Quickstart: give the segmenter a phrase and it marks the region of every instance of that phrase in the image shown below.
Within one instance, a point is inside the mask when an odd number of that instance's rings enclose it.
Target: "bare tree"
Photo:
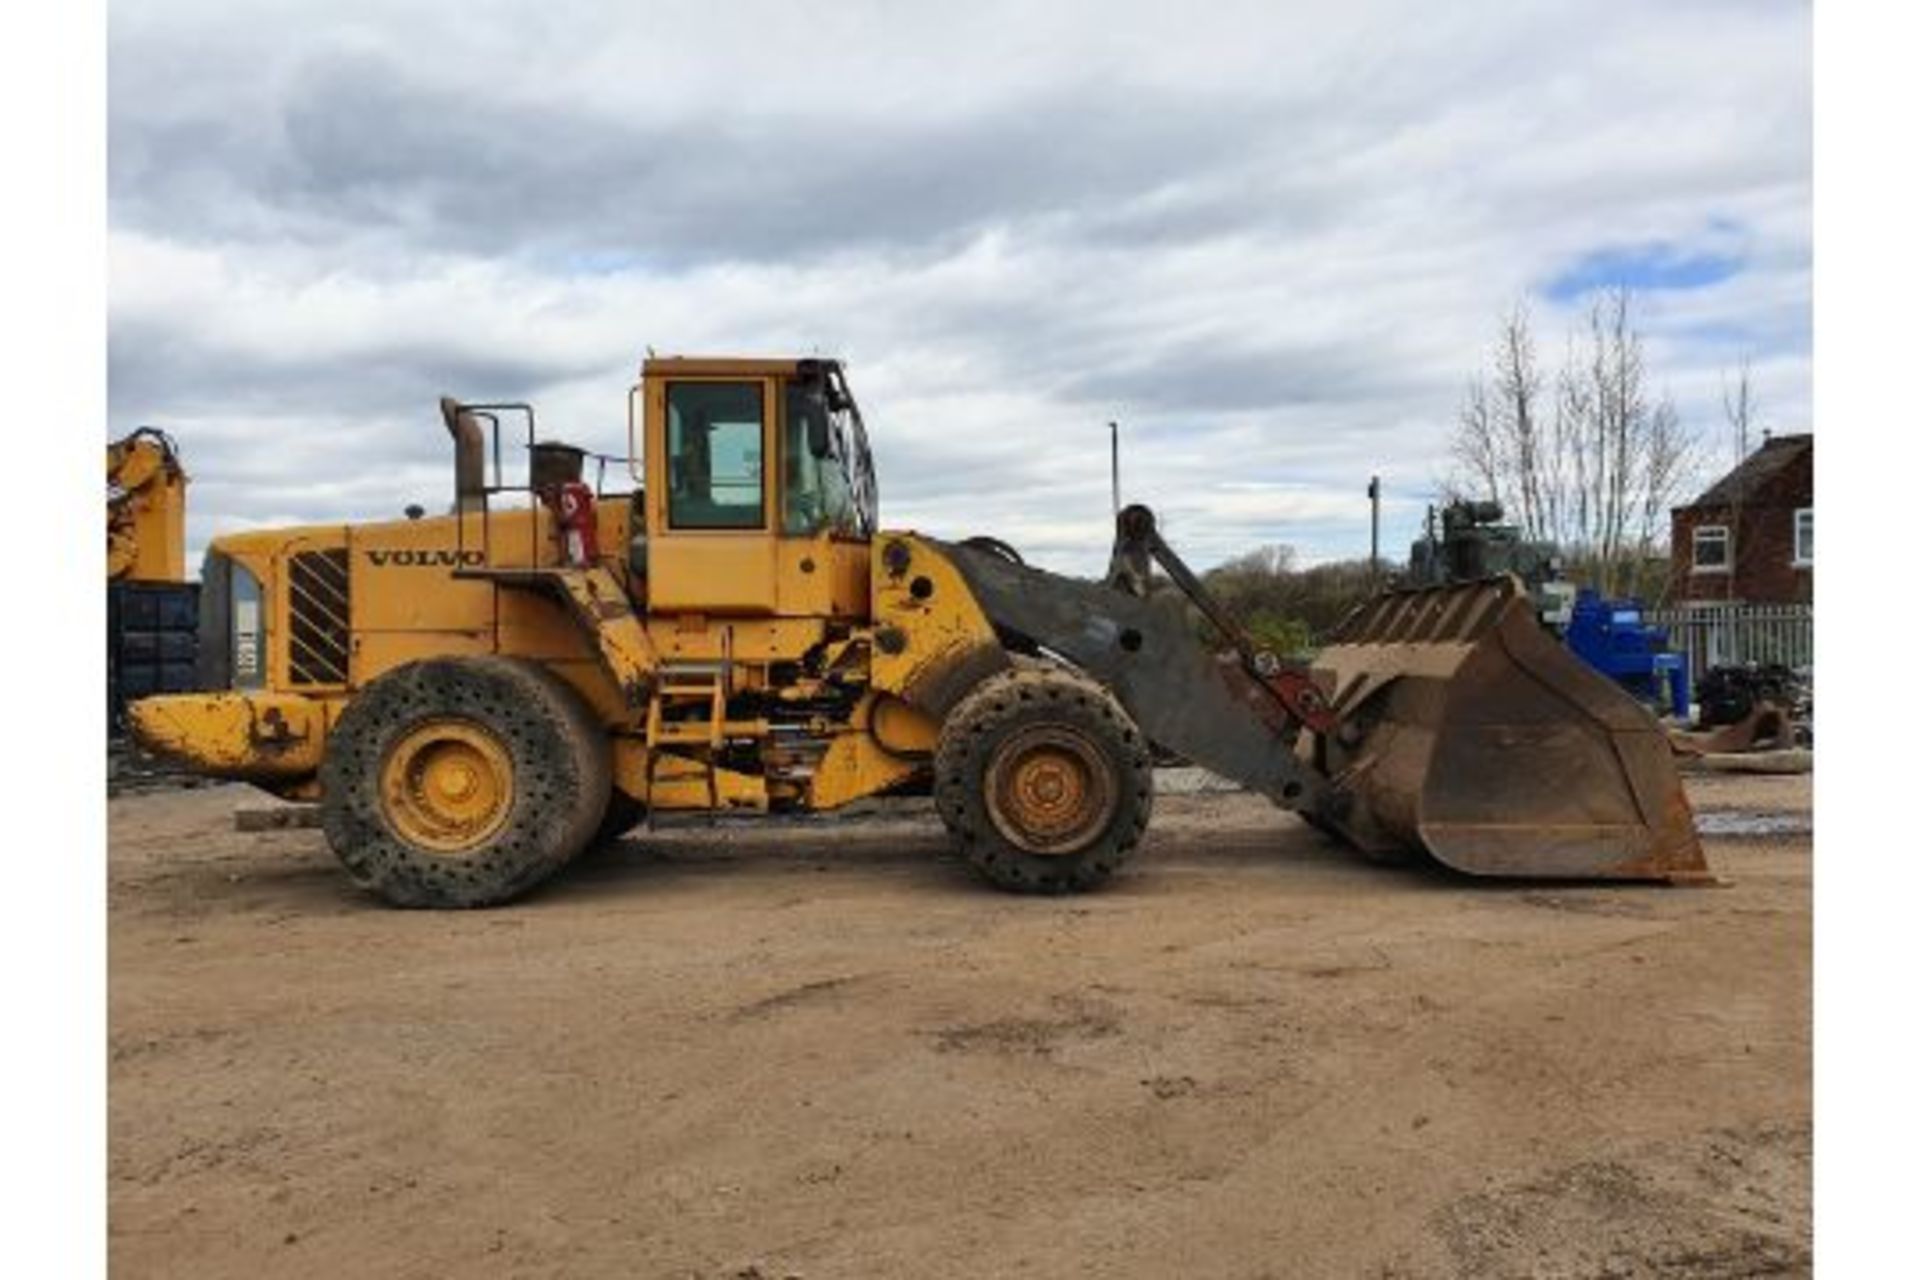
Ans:
[[[1671,507],[1683,492],[1695,464],[1695,446],[1670,399],[1663,397],[1653,410],[1646,427],[1645,474],[1641,487],[1640,525],[1631,556],[1625,563],[1628,589],[1635,595],[1646,595],[1650,586],[1663,601],[1671,576],[1663,570],[1653,573],[1656,561],[1672,551],[1666,546]]]
[[[1632,323],[1630,293],[1614,289],[1593,301],[1582,332],[1569,336],[1566,361],[1552,381],[1551,422],[1542,423],[1545,377],[1538,367],[1528,314],[1518,306],[1501,320],[1494,348],[1491,379],[1475,378],[1463,403],[1453,449],[1467,485],[1503,503],[1528,538],[1553,541],[1605,593],[1639,588],[1664,539],[1668,509],[1687,481],[1695,444],[1668,396],[1654,397],[1649,388],[1643,339]]]
[[[1537,369],[1529,315],[1518,305],[1502,323],[1495,364],[1495,388],[1499,403],[1506,409],[1504,423],[1515,467],[1514,495],[1519,505],[1518,518],[1525,530],[1539,531],[1543,517],[1544,459],[1537,418],[1541,379]]]
[[[1495,424],[1493,413],[1493,401],[1483,378],[1476,376],[1468,384],[1459,414],[1452,450],[1457,464],[1464,473],[1462,482],[1448,484],[1449,499],[1463,482],[1470,491],[1499,502],[1502,497],[1502,483],[1507,471],[1507,463],[1500,434]]]
[[[1453,452],[1474,492],[1512,507],[1509,513],[1533,537],[1547,537],[1551,443],[1542,434],[1539,411],[1543,382],[1537,363],[1529,316],[1524,306],[1518,305],[1502,319],[1496,342],[1491,380],[1477,375],[1469,384],[1462,404]]]

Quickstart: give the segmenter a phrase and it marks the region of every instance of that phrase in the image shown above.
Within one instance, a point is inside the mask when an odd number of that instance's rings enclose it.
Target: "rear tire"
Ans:
[[[397,668],[372,681],[346,708],[331,734],[321,773],[323,826],[332,849],[356,884],[401,907],[465,908],[504,904],[546,880],[586,846],[609,807],[611,760],[607,736],[574,690],[532,662],[490,656],[427,659]]]
[[[986,678],[955,707],[943,725],[935,762],[935,804],[972,868],[995,886],[1015,892],[1060,893],[1090,889],[1108,880],[1131,855],[1147,825],[1152,805],[1152,776],[1147,741],[1112,693],[1088,677],[1052,664],[1024,663]]]

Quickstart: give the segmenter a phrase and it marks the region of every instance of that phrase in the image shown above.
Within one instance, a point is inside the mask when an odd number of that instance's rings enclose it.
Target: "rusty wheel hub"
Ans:
[[[1112,773],[1096,741],[1064,726],[1037,726],[1017,732],[1000,745],[988,762],[984,779],[985,802],[996,828],[1014,844],[1030,853],[1058,856],[1076,853],[1094,841],[1109,824],[1118,799]]]

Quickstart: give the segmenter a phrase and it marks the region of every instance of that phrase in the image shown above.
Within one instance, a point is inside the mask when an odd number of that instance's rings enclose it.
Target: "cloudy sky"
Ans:
[[[1388,548],[1403,548],[1441,476],[1456,405],[1503,309],[1525,300],[1551,354],[1595,286],[1635,285],[1656,383],[1716,446],[1722,376],[1750,358],[1765,427],[1801,431],[1811,424],[1811,34],[1806,4],[1761,2],[1092,4],[488,3],[137,3],[110,6],[110,429],[159,424],[180,437],[192,476],[191,555],[216,533],[263,524],[381,516],[446,499],[452,469],[435,397],[534,400],[546,433],[610,453],[624,447],[625,395],[643,352],[835,354],[845,358],[874,436],[884,523],[951,535],[993,531],[1056,569],[1096,570],[1110,538],[1105,422],[1122,422],[1125,496],[1156,505],[1175,541],[1201,566],[1257,544],[1289,542],[1311,561],[1366,553],[1366,477],[1383,475]]]

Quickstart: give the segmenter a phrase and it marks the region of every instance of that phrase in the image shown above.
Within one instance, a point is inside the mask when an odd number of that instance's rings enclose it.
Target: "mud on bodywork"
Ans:
[[[137,744],[154,754],[212,776],[265,784],[311,777],[319,767],[326,737],[327,717],[323,703],[303,695],[260,692],[218,692],[160,696],[139,700],[128,709],[129,729]]]

